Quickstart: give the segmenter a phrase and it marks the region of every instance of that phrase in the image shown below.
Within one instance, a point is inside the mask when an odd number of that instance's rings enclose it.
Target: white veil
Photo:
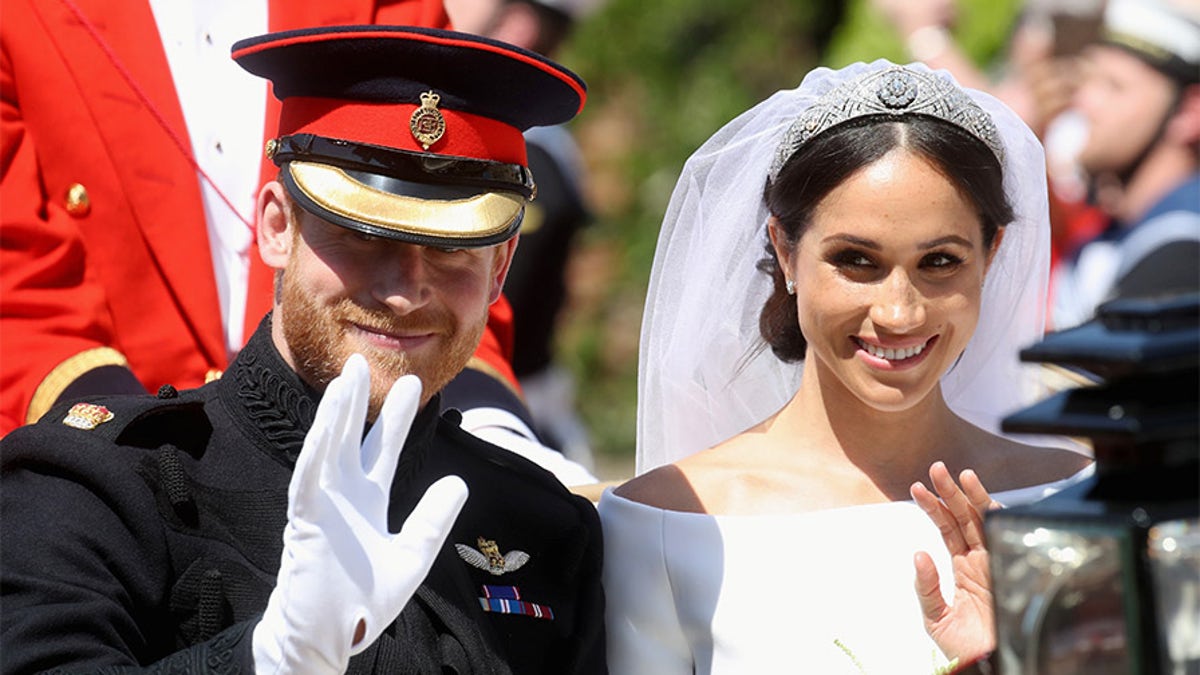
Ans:
[[[802,363],[786,364],[777,359],[758,334],[758,315],[772,285],[768,276],[755,268],[763,256],[768,214],[761,195],[778,145],[790,124],[823,93],[862,74],[895,66],[881,59],[871,64],[858,63],[839,70],[815,69],[795,89],[778,92],[724,126],[689,158],[674,189],[659,237],[647,295],[640,342],[638,393],[637,475],[704,449],[747,429],[780,409],[798,389]],[[994,119],[1004,145],[1004,185],[1017,218],[1009,224],[985,283],[979,324],[959,363],[941,379],[944,396],[953,410],[978,426],[996,432],[1000,418],[1035,401],[1043,392],[1038,388],[1037,367],[1019,363],[1018,350],[1040,340],[1044,330],[1050,237],[1044,155],[1040,143],[1018,116],[989,94],[967,89],[967,93]],[[931,72],[919,62],[907,67]],[[947,72],[935,73],[954,82]]]

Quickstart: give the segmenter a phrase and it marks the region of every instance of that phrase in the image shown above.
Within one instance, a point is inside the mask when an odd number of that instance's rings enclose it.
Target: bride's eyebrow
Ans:
[[[973,245],[969,240],[957,235],[948,235],[930,241],[919,244],[918,248],[924,250],[932,249],[945,244],[955,244],[969,248]]]
[[[858,246],[874,250],[882,250],[882,246],[875,241],[843,233],[831,235],[823,239],[821,243],[826,243],[839,242]]]

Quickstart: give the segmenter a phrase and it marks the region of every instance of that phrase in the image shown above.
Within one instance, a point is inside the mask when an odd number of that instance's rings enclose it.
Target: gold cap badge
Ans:
[[[415,139],[422,144],[423,149],[427,150],[444,135],[446,126],[445,119],[437,107],[441,97],[433,91],[421,93],[421,107],[415,110],[410,117],[410,129]]]
[[[62,423],[71,427],[84,430],[91,430],[100,425],[113,419],[114,414],[106,408],[97,404],[79,403],[72,406]]]

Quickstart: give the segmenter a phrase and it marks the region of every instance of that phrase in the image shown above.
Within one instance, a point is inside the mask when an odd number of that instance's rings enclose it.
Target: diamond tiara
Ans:
[[[947,80],[930,73],[898,66],[864,75],[837,86],[822,96],[791,124],[778,148],[769,173],[770,180],[774,181],[786,162],[806,142],[835,126],[854,119],[869,116],[885,116],[922,115],[943,120],[961,128],[982,141],[1003,165],[1004,152],[998,131],[992,118],[966,94]]]

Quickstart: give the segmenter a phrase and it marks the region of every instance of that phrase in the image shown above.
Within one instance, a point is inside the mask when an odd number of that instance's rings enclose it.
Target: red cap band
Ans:
[[[519,129],[491,118],[447,109],[438,109],[445,120],[445,133],[426,151],[410,131],[409,118],[420,105],[389,102],[375,103],[349,100],[310,97],[288,97],[282,101],[280,135],[308,133],[325,137],[416,152],[427,152],[439,155],[489,160],[528,166],[524,137]]]

